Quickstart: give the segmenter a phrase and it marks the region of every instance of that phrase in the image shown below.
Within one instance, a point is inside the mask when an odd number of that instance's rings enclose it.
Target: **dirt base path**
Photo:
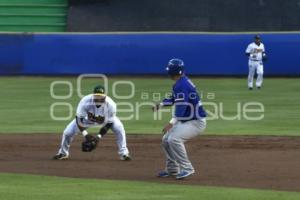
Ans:
[[[71,150],[71,158],[67,161],[57,161],[51,160],[52,156],[56,153],[61,136],[54,134],[35,134],[33,135],[0,135],[0,172],[22,173],[71,177],[106,179],[146,181],[200,185],[254,188],[295,191],[300,191],[300,138],[292,137],[228,137],[202,136],[187,143],[187,147],[190,158],[196,170],[196,174],[190,178],[182,181],[177,181],[172,178],[160,179],[155,177],[156,173],[160,170],[164,168],[164,158],[160,145],[161,135],[128,135],[128,144],[133,160],[129,162],[120,161],[117,154],[117,149],[114,136],[110,134],[101,140],[99,145],[95,152],[89,153],[84,153],[80,151],[81,136],[77,136],[72,145]]]

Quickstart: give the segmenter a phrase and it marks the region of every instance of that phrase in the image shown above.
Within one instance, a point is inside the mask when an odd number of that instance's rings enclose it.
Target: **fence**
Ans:
[[[208,34],[186,33],[130,33],[118,34],[113,34],[0,34],[0,74],[4,75],[17,74],[27,75],[31,74],[58,75],[78,74],[85,73],[124,74],[165,74],[164,68],[168,60],[175,57],[184,59],[186,65],[186,70],[188,74],[200,75],[245,75],[248,71],[245,53],[246,46],[253,40],[253,35],[247,34]],[[265,71],[266,75],[300,75],[300,34],[296,33],[282,34],[262,34],[262,39],[265,45],[269,59],[265,64]]]

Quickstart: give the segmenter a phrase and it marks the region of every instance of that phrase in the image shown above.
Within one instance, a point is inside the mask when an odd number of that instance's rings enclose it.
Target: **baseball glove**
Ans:
[[[99,139],[96,137],[92,135],[87,135],[86,134],[85,139],[82,143],[81,148],[82,146],[82,151],[85,152],[89,152],[93,151],[97,147]]]
[[[267,61],[267,56],[264,52],[262,58],[263,61]]]

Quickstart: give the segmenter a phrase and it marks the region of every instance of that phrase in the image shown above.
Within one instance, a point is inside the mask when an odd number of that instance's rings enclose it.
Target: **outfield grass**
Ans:
[[[284,192],[264,190],[246,189],[215,187],[176,185],[153,183],[126,181],[95,180],[87,179],[50,177],[44,176],[21,175],[11,174],[0,174],[0,199],[11,200],[54,200],[52,199],[59,200],[108,200],[159,200],[163,199],[184,200],[188,199],[191,200],[241,200],[296,200],[300,199],[300,193],[294,192]]]
[[[203,100],[206,103],[216,103],[217,107],[207,104],[206,109],[212,113],[215,113],[216,109],[219,117],[221,106],[223,109],[223,115],[227,117],[237,116],[238,104],[242,106],[249,102],[260,102],[264,107],[264,119],[257,121],[246,120],[242,115],[241,119],[230,120],[218,119],[208,121],[207,134],[228,135],[292,135],[296,136],[300,135],[300,129],[298,123],[300,116],[300,101],[299,78],[288,79],[280,78],[266,78],[263,90],[259,90],[248,91],[246,85],[246,78],[242,79],[220,78],[216,79],[210,78],[191,78],[202,92]],[[60,121],[56,121],[50,118],[50,105],[56,102],[71,103],[74,109],[72,115],[74,117],[76,106],[79,100],[76,90],[74,90],[70,99],[62,100],[56,100],[51,97],[50,92],[50,86],[53,81],[70,81],[74,89],[76,89],[76,80],[74,77],[0,77],[0,83],[1,99],[0,105],[1,113],[0,117],[1,127],[0,133],[61,133],[70,120]],[[153,97],[158,93],[162,95],[170,91],[173,82],[165,78],[109,78],[109,95],[111,95],[112,85],[116,81],[132,81],[135,86],[134,96],[128,100],[123,100],[112,98],[118,102],[130,102],[135,107],[142,103],[154,101]],[[170,118],[170,113],[165,113],[162,120],[154,120],[150,106],[142,106],[139,111],[140,118],[135,120],[137,109],[132,113],[120,113],[119,116],[135,116],[132,120],[123,121],[126,129],[128,133],[140,133],[159,134],[164,123],[168,122]],[[93,87],[99,81],[90,79],[83,81],[82,93],[87,94],[91,92]],[[55,95],[68,95],[68,87],[65,85],[57,85],[55,88]],[[131,94],[128,85],[117,85],[117,95]],[[60,106],[55,111],[55,115],[60,116],[67,116],[68,114],[66,107]],[[252,113],[251,117],[261,115],[261,113]],[[128,107],[120,106],[119,108],[128,109]],[[149,94],[148,100],[145,94]]]

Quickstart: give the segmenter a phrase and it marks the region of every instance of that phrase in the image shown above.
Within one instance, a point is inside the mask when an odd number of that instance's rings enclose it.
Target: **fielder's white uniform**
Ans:
[[[246,50],[246,54],[250,54],[248,63],[249,67],[248,82],[248,86],[249,88],[253,88],[253,79],[256,71],[257,74],[256,87],[261,87],[263,82],[263,72],[264,74],[263,65],[263,56],[265,52],[265,48],[263,43],[260,43],[260,45],[258,45],[254,42],[253,42],[249,44]]]
[[[129,153],[126,142],[126,137],[124,127],[122,123],[116,115],[117,110],[116,108],[116,104],[110,97],[106,96],[105,102],[100,106],[102,107],[97,108],[93,100],[93,93],[82,98],[77,108],[76,116],[79,118],[84,118],[83,123],[82,121],[82,126],[86,127],[97,126],[103,126],[108,123],[113,123],[111,128],[115,135],[116,135],[117,143],[119,151],[118,152],[120,156],[129,155]],[[65,129],[62,137],[61,146],[58,153],[63,154],[69,156],[69,151],[70,145],[75,135],[81,132],[78,127],[75,119],[69,123],[69,124]],[[104,123],[100,124],[88,120],[88,113],[91,113],[97,117],[98,116],[105,117]]]

